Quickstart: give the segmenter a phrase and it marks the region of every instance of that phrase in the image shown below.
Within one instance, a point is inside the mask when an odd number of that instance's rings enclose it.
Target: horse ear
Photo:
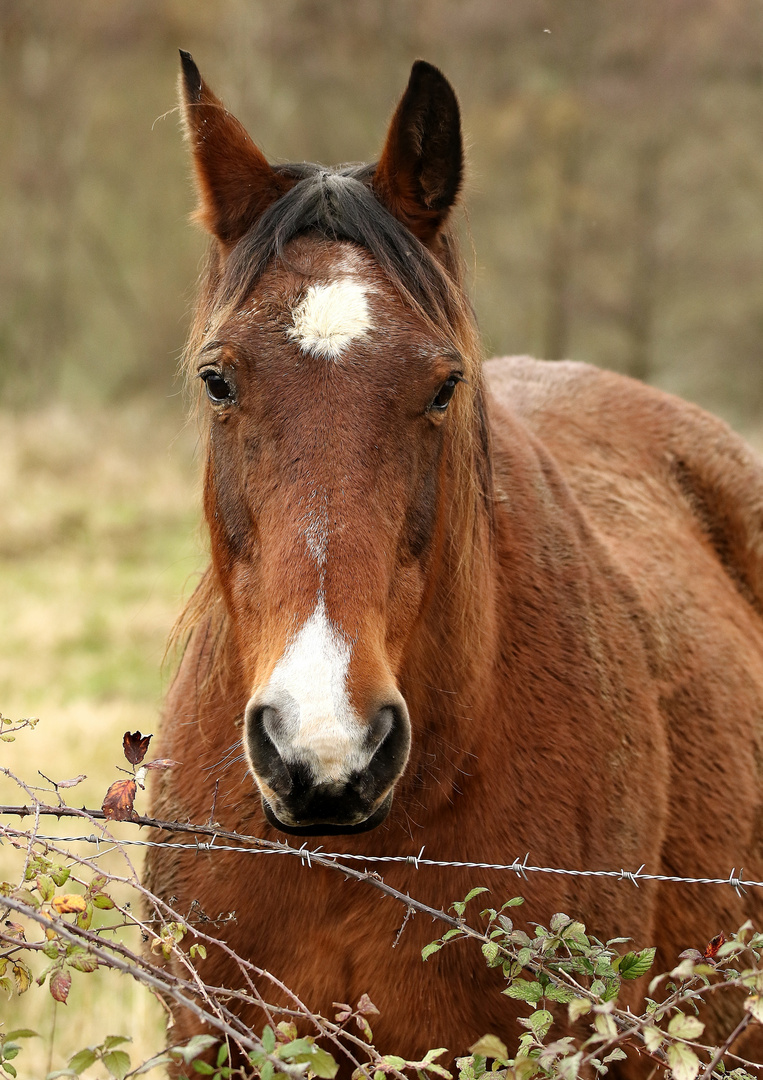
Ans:
[[[414,63],[408,85],[392,119],[382,154],[376,168],[373,183],[374,191],[382,203],[426,245],[431,245],[444,225],[460,189],[463,170],[463,152],[458,101],[450,84],[439,70],[429,63],[419,60]]]
[[[229,113],[203,80],[190,54],[181,50],[180,96],[187,136],[191,145],[199,199],[195,218],[226,246],[231,246],[246,233],[265,209],[293,185],[293,181],[276,173],[237,119]]]

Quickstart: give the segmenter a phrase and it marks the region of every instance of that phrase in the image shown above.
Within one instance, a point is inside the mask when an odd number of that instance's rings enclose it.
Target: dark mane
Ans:
[[[455,313],[453,308],[464,303],[461,291],[462,272],[455,244],[449,237],[438,252],[443,265],[376,198],[370,186],[376,168],[374,164],[349,165],[331,169],[319,165],[304,163],[278,166],[273,171],[298,181],[290,190],[270,206],[232,251],[220,284],[222,303],[241,303],[271,260],[284,258],[284,250],[289,241],[304,233],[316,233],[330,240],[349,240],[368,250],[389,280],[433,322],[451,321]]]

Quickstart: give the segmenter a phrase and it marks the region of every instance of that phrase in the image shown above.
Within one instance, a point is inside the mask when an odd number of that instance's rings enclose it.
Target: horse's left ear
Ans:
[[[458,102],[452,87],[440,71],[429,63],[419,60],[414,63],[408,85],[392,119],[383,151],[375,171],[372,187],[381,202],[426,245],[431,245],[443,227],[460,189],[463,171],[463,153]]]
[[[190,54],[181,50],[180,95],[188,138],[191,145],[199,198],[196,219],[226,247],[230,247],[245,234],[267,207],[293,186],[294,181],[275,172],[239,121],[229,113],[203,80]]]

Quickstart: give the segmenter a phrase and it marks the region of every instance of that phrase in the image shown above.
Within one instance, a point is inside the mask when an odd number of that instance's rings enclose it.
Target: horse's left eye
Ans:
[[[212,369],[208,369],[199,373],[199,377],[204,381],[209,399],[214,403],[223,403],[229,401],[233,398],[233,389],[230,383],[218,372]]]
[[[464,381],[462,376],[458,375],[452,375],[443,384],[429,406],[429,411],[437,412],[441,412],[445,411],[454,393],[458,383]]]

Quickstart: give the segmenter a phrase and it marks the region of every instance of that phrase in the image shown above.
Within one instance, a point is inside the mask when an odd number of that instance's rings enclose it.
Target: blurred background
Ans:
[[[175,103],[178,47],[190,49],[207,79],[273,160],[364,161],[375,157],[414,58],[421,56],[442,67],[459,93],[470,159],[462,229],[473,295],[489,353],[530,353],[553,360],[567,356],[622,371],[687,397],[720,414],[757,443],[763,424],[763,7],[755,0],[335,0],[0,0],[0,661],[0,709],[7,717],[40,716],[39,727],[1,750],[0,760],[31,782],[88,774],[70,801],[98,806],[120,760],[123,730],[153,731],[171,665],[161,665],[166,636],[205,559],[199,525],[196,439],[175,374],[205,240],[186,220],[193,203]],[[95,991],[97,976],[83,976],[71,993],[66,1025],[58,1023],[47,991],[25,995],[12,1016],[46,1034],[29,1077],[63,1065],[67,1051],[112,1032],[116,991]],[[132,997],[124,979],[120,1025],[156,1048],[163,1038],[159,1011]],[[21,801],[4,780],[1,801]]]

